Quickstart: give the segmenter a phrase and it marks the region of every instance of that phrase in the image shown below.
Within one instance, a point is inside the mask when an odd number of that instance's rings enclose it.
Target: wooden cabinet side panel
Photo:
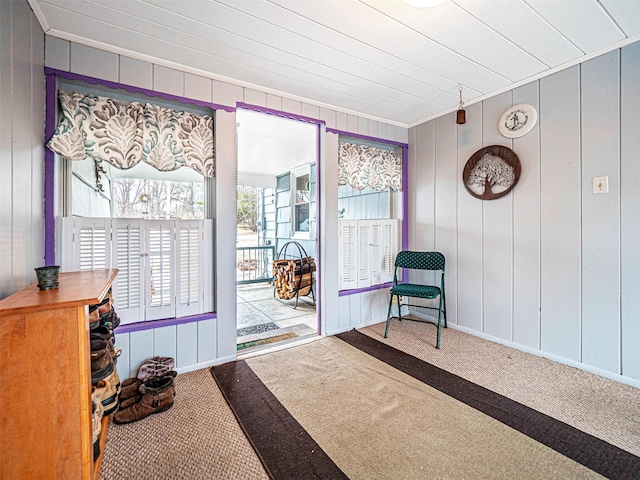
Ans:
[[[0,464],[0,478],[91,478],[91,456],[90,365],[88,346],[88,326],[84,306],[0,317],[0,413],[0,450],[4,459]]]

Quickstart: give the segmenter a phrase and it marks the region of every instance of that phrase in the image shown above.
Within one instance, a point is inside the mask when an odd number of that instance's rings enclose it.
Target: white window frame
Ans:
[[[291,212],[291,238],[296,239],[310,239],[312,214],[311,209],[311,187],[310,183],[311,177],[311,169],[310,164],[305,164],[290,171]],[[301,204],[296,204],[296,199],[297,179],[306,176],[307,176],[309,184],[309,200],[306,204],[308,207],[308,215],[309,231],[300,231],[296,229],[296,206]]]

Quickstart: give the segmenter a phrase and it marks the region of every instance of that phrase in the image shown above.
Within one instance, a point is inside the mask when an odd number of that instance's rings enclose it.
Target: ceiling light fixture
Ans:
[[[433,7],[445,2],[447,0],[405,0],[405,2],[409,5],[413,7],[420,8],[428,8]]]
[[[457,110],[456,121],[457,124],[465,124],[466,122],[466,114],[464,108],[464,104],[462,98],[462,92],[463,88],[460,84],[459,87],[459,93],[460,97],[459,104],[459,109]]]

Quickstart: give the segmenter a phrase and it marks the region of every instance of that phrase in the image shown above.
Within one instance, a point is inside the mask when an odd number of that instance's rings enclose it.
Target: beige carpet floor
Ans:
[[[393,319],[389,331],[389,338],[384,338],[385,323],[375,325],[359,330],[375,339],[532,408],[628,451],[640,457],[640,389],[470,335],[451,328],[442,329],[441,349],[435,349],[436,327],[425,323]]]
[[[335,337],[329,337],[319,341],[247,360],[249,366],[276,397],[350,479],[462,478],[491,479],[550,479],[603,478],[593,471],[494,419],[401,372]]]
[[[383,339],[384,323],[367,327],[362,332],[455,374],[486,387],[607,441],[636,455],[640,455],[640,390],[632,387],[474,337],[452,329],[443,330],[441,350],[435,350],[435,327],[422,323],[393,321],[389,339]],[[102,480],[209,479],[258,479],[268,477],[219,390],[207,368],[199,371],[178,375],[176,381],[177,394],[175,406],[168,411],[129,425],[110,425],[101,476]]]
[[[132,424],[122,425],[110,424],[100,478],[104,480],[186,480],[217,479],[224,480],[239,479],[256,480],[269,478],[214,381],[208,368],[179,375],[176,379],[176,399],[173,407],[168,411],[153,415]]]

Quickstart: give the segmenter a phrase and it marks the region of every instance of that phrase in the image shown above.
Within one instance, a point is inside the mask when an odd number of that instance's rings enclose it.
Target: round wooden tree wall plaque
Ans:
[[[474,197],[485,200],[491,200],[499,198],[511,191],[519,180],[521,169],[520,161],[516,153],[507,147],[494,145],[483,148],[474,153],[467,162],[464,168],[462,177],[465,188]]]

